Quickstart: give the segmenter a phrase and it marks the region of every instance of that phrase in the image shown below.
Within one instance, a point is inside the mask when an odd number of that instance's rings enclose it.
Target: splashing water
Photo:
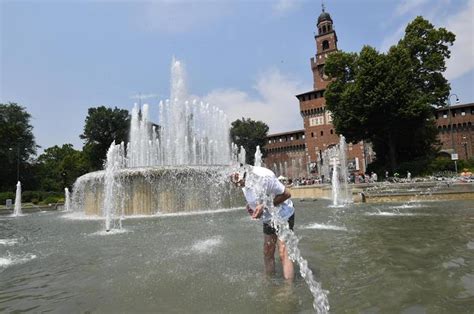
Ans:
[[[262,164],[262,155],[259,144],[256,148],[255,157],[254,166],[256,166],[260,167]]]
[[[226,115],[218,108],[196,100],[191,101],[187,100],[184,65],[174,58],[171,65],[171,91],[170,100],[161,101],[159,105],[158,124],[152,123],[150,106],[146,103],[140,109],[136,103],[131,113],[130,142],[126,145],[112,143],[109,149],[104,171],[86,174],[75,181],[72,199],[72,206],[75,211],[82,211],[88,214],[101,214],[105,219],[105,230],[120,226],[125,213],[151,214],[163,211],[177,211],[212,208],[231,201],[228,193],[215,193],[222,190],[228,180],[226,176],[220,174],[217,166],[222,168],[236,163],[237,155],[233,155],[235,146],[230,144],[229,125]],[[200,186],[196,186],[195,181],[199,181]],[[211,184],[215,186],[204,187]]]
[[[313,307],[318,314],[328,313],[330,308],[327,294],[330,293],[326,290],[323,290],[320,283],[315,280],[313,272],[308,266],[308,262],[301,254],[301,252],[298,247],[299,239],[289,227],[288,221],[280,216],[279,212],[279,208],[273,205],[273,200],[276,195],[266,195],[265,191],[261,190],[265,187],[265,182],[263,182],[269,178],[250,176],[246,182],[246,186],[252,187],[256,192],[256,194],[263,198],[263,202],[271,215],[271,226],[277,231],[276,233],[279,239],[284,242],[287,248],[290,259],[294,262],[298,263],[301,276],[305,281],[309,288],[314,298]]]
[[[21,183],[19,180],[16,186],[16,192],[14,208],[13,216],[21,216],[22,214],[21,199],[22,199],[21,195],[22,195]]]
[[[70,209],[70,193],[68,188],[66,186],[65,191],[65,202],[64,209],[65,211],[69,211]]]
[[[116,145],[113,141],[107,153],[107,159],[105,169],[104,195],[105,195],[103,202],[103,215],[105,219],[105,229],[108,233],[116,224],[118,203],[117,202],[118,198],[115,196],[119,193],[120,187],[120,182],[115,173],[120,169],[123,168],[125,164],[124,151],[124,144]],[[121,229],[121,220],[120,218],[118,228]]]
[[[240,152],[238,154],[238,161],[241,165],[245,165],[246,163],[246,151],[244,147],[242,146],[240,146]]]
[[[322,160],[321,170],[320,173],[329,179],[331,173],[332,195],[333,206],[341,206],[352,202],[352,193],[348,183],[347,151],[347,146],[344,136],[340,135],[340,139],[339,144],[324,151],[321,156]],[[330,172],[332,167],[332,173]]]
[[[173,58],[171,69],[171,99],[159,102],[159,125],[154,125],[150,118],[150,108],[148,104],[144,104],[140,110],[136,103],[132,111],[130,139],[126,152],[128,167],[190,165],[228,165],[231,161],[231,150],[229,132],[229,125],[227,117],[223,111],[216,107],[198,100],[188,101],[185,80],[185,72],[183,63]]]

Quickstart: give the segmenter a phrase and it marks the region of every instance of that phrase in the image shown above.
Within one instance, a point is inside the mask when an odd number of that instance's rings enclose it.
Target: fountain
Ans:
[[[21,194],[22,192],[21,187],[21,183],[19,180],[16,186],[16,192],[14,208],[13,216],[20,216],[22,215],[21,198],[22,200]]]
[[[344,137],[341,134],[339,144],[329,148],[322,152],[320,167],[320,174],[327,178],[331,178],[332,192],[332,198],[333,206],[342,206],[345,204],[352,202],[352,198],[351,191],[348,184],[347,152],[347,145]]]
[[[64,209],[65,211],[69,211],[70,209],[70,193],[68,188],[66,186],[65,191],[65,200]]]
[[[107,160],[104,171],[89,173],[77,179],[74,185],[71,208],[76,212],[105,217],[106,223],[105,230],[117,225],[119,217],[130,215],[151,215],[162,213],[206,210],[238,206],[239,197],[235,197],[235,191],[228,181],[229,165],[238,162],[231,157],[236,148],[230,143],[229,126],[226,115],[218,108],[196,100],[188,101],[184,80],[184,67],[180,61],[173,59],[171,67],[171,99],[159,103],[159,124],[152,124],[150,117],[150,105],[144,104],[140,109],[136,104],[132,111],[130,134],[130,142],[126,145],[112,143],[107,154]]]
[[[149,117],[150,108],[146,103],[140,110],[136,105],[132,111],[130,143],[126,144],[113,142],[108,150],[105,170],[87,174],[79,178],[74,184],[73,209],[91,215],[99,215],[104,218],[105,231],[122,228],[121,221],[125,215],[148,215],[189,211],[197,211],[242,206],[241,193],[231,185],[228,175],[233,168],[246,163],[246,150],[230,143],[228,123],[224,113],[216,108],[198,101],[186,101],[182,64],[178,61],[172,60],[171,99],[159,104],[159,125],[153,125]],[[279,236],[287,242],[293,260],[300,265],[301,274],[307,283],[314,297],[314,307],[318,313],[326,313],[329,308],[325,291],[321,289],[320,284],[315,280],[306,260],[300,254],[297,237],[284,224]],[[261,151],[257,146],[256,163],[261,164]],[[204,243],[219,244],[221,238],[214,238]],[[275,214],[274,225],[280,225],[279,216]],[[269,206],[274,207],[269,200]]]
[[[255,157],[254,166],[256,166],[260,167],[262,164],[262,154],[260,150],[260,146],[258,145],[256,148]]]

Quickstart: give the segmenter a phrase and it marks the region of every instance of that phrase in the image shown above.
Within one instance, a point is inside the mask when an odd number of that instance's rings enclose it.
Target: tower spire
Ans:
[[[325,7],[324,0],[321,0],[322,12],[325,12]]]

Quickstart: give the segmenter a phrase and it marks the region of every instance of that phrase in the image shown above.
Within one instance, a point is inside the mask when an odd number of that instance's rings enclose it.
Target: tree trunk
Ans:
[[[397,166],[396,149],[396,144],[392,136],[392,135],[391,131],[388,135],[389,156],[390,167],[392,172],[394,172]]]

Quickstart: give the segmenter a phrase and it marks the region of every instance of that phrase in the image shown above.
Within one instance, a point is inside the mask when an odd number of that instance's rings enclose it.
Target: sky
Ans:
[[[158,102],[169,97],[171,59],[175,57],[185,63],[188,92],[226,111],[230,121],[243,117],[263,121],[269,125],[271,133],[290,131],[304,128],[295,95],[312,90],[312,74],[309,59],[316,53],[314,37],[317,19],[321,11],[321,0],[230,0],[80,1],[0,0],[0,103],[14,102],[24,106],[32,116],[33,131],[41,151],[52,146],[70,143],[80,150],[84,142],[79,137],[83,130],[88,108],[102,105],[131,110],[138,94],[145,95],[143,102],[150,103],[152,119],[158,121]],[[338,49],[348,52],[358,52],[366,44],[384,52],[402,37],[407,24],[421,14],[437,27],[444,27],[456,34],[456,42],[451,48],[452,56],[448,61],[445,76],[451,84],[451,92],[456,94],[462,103],[474,103],[474,0],[325,0],[326,11],[331,15],[338,38]]]

